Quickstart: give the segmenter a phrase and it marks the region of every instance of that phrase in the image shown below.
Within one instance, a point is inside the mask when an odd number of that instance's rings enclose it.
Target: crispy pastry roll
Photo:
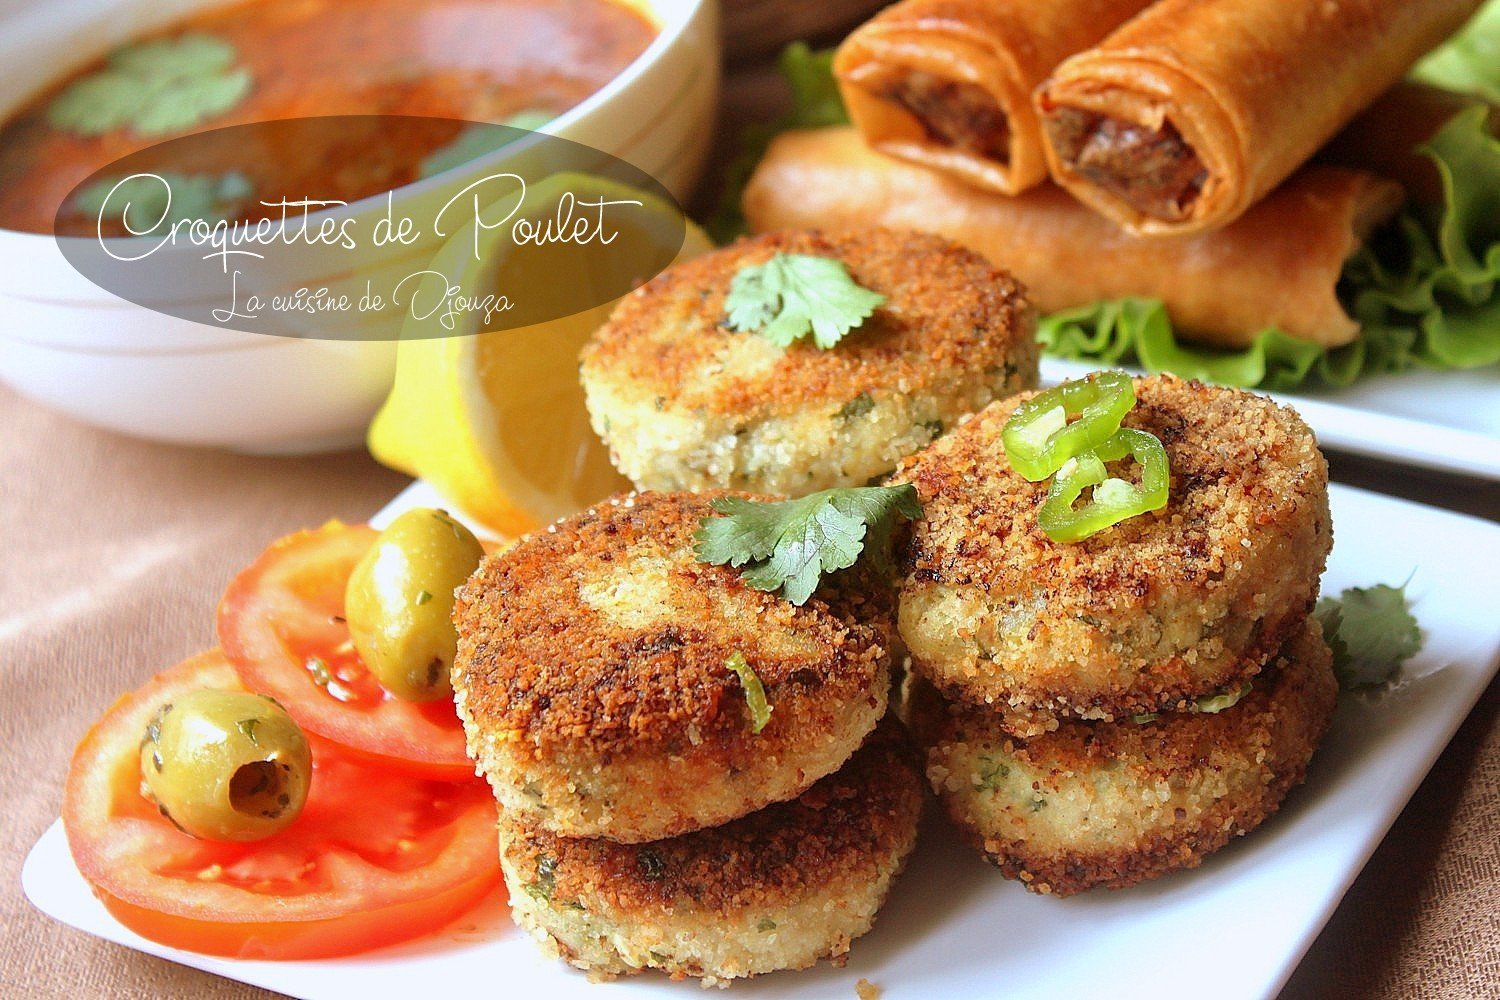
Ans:
[[[981,188],[1014,194],[1040,183],[1047,175],[1041,130],[1031,100],[1032,91],[1062,59],[1100,41],[1111,31],[1150,3],[1142,0],[902,0],[851,34],[838,50],[833,67],[845,105],[867,142],[883,152],[945,171]]]
[[[973,249],[1020,278],[1043,313],[1128,295],[1161,298],[1177,326],[1199,342],[1241,348],[1268,325],[1328,347],[1349,342],[1359,329],[1340,303],[1335,289],[1344,263],[1378,223],[1391,215],[1403,200],[1399,186],[1367,173],[1326,166],[1306,167],[1228,228],[1213,232],[1153,239],[1134,238],[1053,185],[1042,185],[1016,197],[999,196],[871,151],[851,127],[786,132],[773,143],[745,190],[744,212],[754,230],[880,226],[932,231]]]
[[[1345,123],[1401,77],[1414,60],[1458,28],[1480,3],[1474,0],[1161,0],[1097,46],[1064,60],[1037,92],[1052,177],[1082,200],[1139,235],[1181,234],[1222,227],[1236,219],[1301,165]]]

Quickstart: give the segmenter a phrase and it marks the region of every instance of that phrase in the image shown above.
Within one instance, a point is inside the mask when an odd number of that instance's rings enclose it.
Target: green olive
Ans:
[[[345,614],[354,646],[377,679],[393,696],[406,701],[429,701],[451,696],[450,672],[456,652],[457,636],[451,620],[455,590],[464,583],[483,557],[483,548],[471,532],[443,511],[420,507],[402,514],[386,528],[352,572],[346,590]]]
[[[295,721],[272,699],[247,692],[199,690],[164,705],[148,725],[141,747],[142,794],[156,804],[160,812],[186,833],[205,839],[228,841],[258,840],[278,832],[297,819],[305,802],[312,776],[311,751],[306,737]]]

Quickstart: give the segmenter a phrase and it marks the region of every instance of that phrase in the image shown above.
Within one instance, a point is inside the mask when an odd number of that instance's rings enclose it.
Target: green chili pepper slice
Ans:
[[[1144,431],[1122,427],[1095,451],[1076,456],[1059,471],[1038,514],[1038,523],[1047,536],[1058,543],[1079,541],[1136,515],[1160,509],[1167,504],[1169,476],[1168,457],[1160,440]],[[1120,459],[1130,454],[1141,467],[1141,482],[1137,485],[1109,475],[1105,463]],[[1087,487],[1094,487],[1091,500],[1075,510],[1073,504]]]
[[[741,652],[736,651],[729,658],[726,665],[740,680],[751,715],[753,733],[759,734],[768,723],[773,710],[769,704],[762,683]]]
[[[1066,382],[1038,394],[1017,407],[1002,430],[1002,444],[1012,468],[1029,481],[1038,482],[1057,472],[1067,461],[1100,446],[1118,430],[1124,417],[1136,404],[1131,377],[1119,372],[1096,372],[1081,380]]]

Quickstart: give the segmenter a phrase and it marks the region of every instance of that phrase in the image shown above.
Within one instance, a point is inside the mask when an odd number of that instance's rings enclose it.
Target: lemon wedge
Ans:
[[[369,428],[367,443],[376,460],[428,481],[465,516],[505,538],[526,533],[631,485],[612,468],[607,451],[591,430],[577,373],[579,350],[613,307],[613,300],[576,314],[516,329],[404,340],[398,346],[394,388]],[[566,265],[566,255],[517,254],[493,233],[480,233],[486,266],[504,274],[504,287],[534,289],[544,295],[561,283],[547,280],[552,268]],[[680,231],[675,208],[632,190],[671,223],[630,232],[615,251],[623,261],[629,253],[670,253]],[[460,230],[436,257],[432,268],[452,267],[471,257],[474,232]],[[689,220],[676,261],[711,250],[713,242]],[[547,192],[541,190],[522,212],[546,216]],[[583,185],[614,195],[629,189],[588,177]],[[571,178],[572,189],[579,194],[580,178]]]

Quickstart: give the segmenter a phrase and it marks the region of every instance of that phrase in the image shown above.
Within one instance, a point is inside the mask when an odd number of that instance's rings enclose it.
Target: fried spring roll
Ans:
[[[841,93],[852,120],[872,146],[888,154],[939,169],[980,187],[1013,195],[1039,183],[1048,176],[1041,131],[1031,99],[1032,91],[1062,59],[1095,43],[1150,3],[1142,0],[902,0],[851,34],[838,49],[833,66]]]
[[[1328,347],[1346,343],[1356,337],[1359,327],[1339,303],[1335,289],[1344,263],[1379,222],[1389,217],[1401,203],[1400,186],[1367,173],[1328,166],[1306,167],[1232,225],[1216,232],[1155,239],[1134,238],[1053,185],[1042,185],[1016,197],[999,196],[871,151],[851,127],[786,132],[772,144],[746,189],[743,208],[753,230],[879,226],[934,231],[974,250],[1022,280],[1041,312],[1051,312],[1118,296],[1159,297],[1184,335],[1203,343],[1242,348],[1267,326]]]
[[[1180,234],[1226,226],[1303,164],[1330,136],[1400,78],[1416,59],[1462,25],[1480,0],[1161,0],[1097,46],[1066,59],[1036,93],[1053,178],[1085,202],[1139,235]]]

